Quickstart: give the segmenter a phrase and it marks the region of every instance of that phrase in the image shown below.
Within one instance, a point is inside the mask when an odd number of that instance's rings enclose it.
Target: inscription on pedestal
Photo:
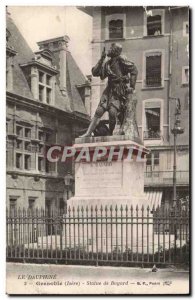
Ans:
[[[117,187],[121,187],[122,185],[122,165],[120,164],[115,164],[115,166],[114,167],[112,162],[95,162],[97,163],[93,163],[83,166],[83,175],[81,189],[86,189],[86,185],[88,190],[89,189],[93,189],[98,187],[104,188]]]

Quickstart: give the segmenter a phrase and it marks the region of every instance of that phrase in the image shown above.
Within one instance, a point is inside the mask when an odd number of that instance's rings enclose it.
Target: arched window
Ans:
[[[144,36],[151,36],[156,37],[154,36],[164,35],[165,25],[165,10],[163,9],[153,9],[145,11],[144,16]]]
[[[125,38],[126,36],[126,14],[124,13],[113,13],[115,14],[108,15],[106,16],[105,21],[106,21],[105,28],[105,39],[116,39]]]
[[[162,34],[161,16],[159,15],[155,15],[153,16],[148,16],[147,19],[147,35],[158,35]]]
[[[111,20],[109,23],[109,37],[110,39],[119,38],[123,38],[123,20],[117,19],[119,20]]]

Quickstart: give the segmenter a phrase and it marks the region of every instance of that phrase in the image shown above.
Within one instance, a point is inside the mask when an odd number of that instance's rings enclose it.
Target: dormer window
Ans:
[[[26,64],[21,66],[27,78],[30,78],[29,82],[31,89],[33,95],[35,99],[43,103],[51,105],[54,105],[55,99],[54,100],[55,90],[55,77],[58,73],[59,72],[55,69],[57,68],[52,65],[52,53],[48,50],[42,50],[35,53],[35,59],[34,59],[30,62]]]
[[[45,103],[50,104],[52,103],[52,76],[51,76],[48,74],[44,73],[41,71],[39,71],[39,99],[40,101]]]
[[[39,73],[39,82],[42,83],[44,82],[44,78],[43,80],[44,76],[44,73],[40,72]]]
[[[46,100],[47,104],[50,104],[51,102],[51,89],[50,88],[46,88]]]
[[[49,86],[51,86],[51,79],[52,77],[50,75],[46,74],[46,84]]]

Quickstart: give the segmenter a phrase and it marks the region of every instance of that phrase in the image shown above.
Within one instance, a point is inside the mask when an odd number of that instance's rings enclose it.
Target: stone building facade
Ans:
[[[122,7],[118,6],[116,7],[78,7],[83,11],[92,16],[93,20],[92,55],[92,64],[95,65],[100,57],[104,47],[108,50],[112,42],[119,42],[123,47],[123,52],[129,59],[135,63],[138,69],[138,75],[136,87],[138,100],[137,107],[137,118],[140,137],[143,139],[144,143],[151,151],[147,158],[145,174],[145,191],[153,203],[169,203],[173,196],[173,161],[174,157],[173,144],[173,136],[171,132],[174,124],[176,102],[174,98],[179,98],[181,105],[181,126],[184,127],[184,133],[177,136],[177,190],[179,198],[188,196],[189,192],[189,106],[189,7]],[[91,84],[91,109],[90,114],[93,115],[98,104],[101,94],[105,88],[106,80],[102,81],[98,78],[93,77]]]
[[[6,121],[6,137],[7,147],[6,151],[7,175],[7,207],[13,209],[21,207],[32,209],[36,207],[40,208],[55,209],[63,208],[66,201],[74,191],[74,183],[72,179],[70,185],[66,186],[64,178],[70,173],[74,179],[74,173],[73,162],[65,163],[60,162],[52,163],[47,160],[46,155],[48,147],[54,144],[63,145],[72,145],[76,136],[78,136],[81,130],[87,128],[89,121],[89,116],[85,108],[85,100],[89,95],[89,85],[87,80],[78,67],[68,48],[69,37],[65,36],[40,42],[38,44],[40,49],[34,54],[30,48],[9,15],[7,16],[6,47],[6,102],[7,106]]]

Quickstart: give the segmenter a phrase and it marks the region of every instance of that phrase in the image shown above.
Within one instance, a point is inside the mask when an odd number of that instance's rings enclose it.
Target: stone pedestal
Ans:
[[[83,161],[75,162],[75,196],[68,200],[68,205],[80,206],[120,205],[134,206],[138,205],[139,207],[148,205],[144,192],[144,174],[145,154],[149,152],[143,145],[139,144],[134,141],[128,140],[126,136],[111,136],[109,137],[94,137],[80,138],[76,139],[74,146],[78,155],[83,147],[90,151],[90,162]],[[98,161],[94,162],[92,160],[94,152],[97,147],[105,147],[107,150],[107,157],[105,156],[98,159]],[[111,161],[108,161],[109,152],[113,149],[115,153],[119,149],[123,154],[120,160],[117,159],[117,155],[112,157]]]

